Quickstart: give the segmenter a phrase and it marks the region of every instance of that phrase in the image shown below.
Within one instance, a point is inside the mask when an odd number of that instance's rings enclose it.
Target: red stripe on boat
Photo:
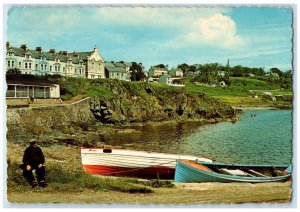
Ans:
[[[172,168],[161,166],[142,168],[134,168],[118,167],[112,166],[92,165],[83,165],[83,167],[84,171],[88,174],[96,174],[108,176],[131,177],[136,177],[148,179],[153,179],[157,178],[162,179],[172,179],[174,178],[175,170],[176,169]]]

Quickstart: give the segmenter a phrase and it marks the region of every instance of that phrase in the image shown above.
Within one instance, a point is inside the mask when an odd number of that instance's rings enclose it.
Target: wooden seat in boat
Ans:
[[[201,170],[211,172],[213,171],[209,168],[203,165],[193,162],[194,161],[181,160],[181,162],[188,165]]]

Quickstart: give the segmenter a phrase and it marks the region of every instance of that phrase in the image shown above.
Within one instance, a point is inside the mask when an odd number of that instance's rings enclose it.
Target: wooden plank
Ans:
[[[269,177],[267,176],[253,170],[249,170],[251,169],[247,170],[249,171],[260,176],[265,177]]]

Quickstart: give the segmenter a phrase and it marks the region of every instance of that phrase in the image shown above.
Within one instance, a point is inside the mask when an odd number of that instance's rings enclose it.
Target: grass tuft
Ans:
[[[105,191],[108,190],[131,193],[150,193],[154,191],[146,187],[146,185],[140,183],[136,180],[132,180],[127,178],[114,178],[104,177],[106,178],[92,176],[80,171],[75,172],[67,171],[58,166],[52,166],[46,167],[46,179],[48,183],[48,187],[43,190],[48,191],[69,191],[80,192],[84,190],[84,189],[101,190]],[[8,161],[7,174],[7,184],[10,189],[19,190],[23,190],[30,185],[28,184],[22,175],[22,171],[18,168],[18,164],[14,162]]]

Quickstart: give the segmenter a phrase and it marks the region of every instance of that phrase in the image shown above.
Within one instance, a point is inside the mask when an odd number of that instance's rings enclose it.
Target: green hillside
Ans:
[[[214,87],[211,85],[205,85],[197,82],[193,82],[192,78],[188,78],[184,80],[184,84],[186,85],[186,89],[191,92],[202,92],[209,96],[213,97],[231,105],[236,106],[248,106],[271,107],[281,107],[286,106],[291,107],[292,101],[292,89],[283,89],[278,81],[271,82],[263,78],[261,79],[246,77],[230,77],[228,85],[224,87],[217,85]],[[265,92],[270,92],[274,95],[283,95],[283,99],[278,101],[274,101],[269,97],[268,97],[263,94]],[[257,94],[258,98],[251,98]]]

